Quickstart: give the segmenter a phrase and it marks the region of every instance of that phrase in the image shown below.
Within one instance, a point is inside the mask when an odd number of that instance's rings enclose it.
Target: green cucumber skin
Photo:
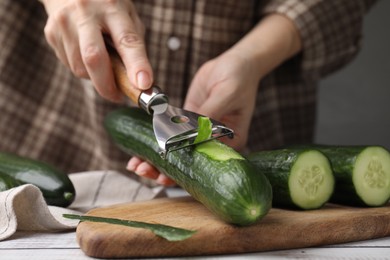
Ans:
[[[158,145],[155,139],[151,119],[146,113],[139,109],[133,108],[125,108],[110,113],[105,120],[106,129],[117,145],[126,153],[138,156],[150,162],[172,179],[180,186],[209,209],[226,222],[242,226],[253,224],[265,216],[271,208],[272,198],[272,190],[267,178],[246,160],[232,159],[225,161],[215,161],[203,153],[198,152],[192,147],[170,152],[165,160],[160,157]],[[260,211],[254,217],[248,216],[247,210],[249,205],[256,205]]]
[[[31,159],[8,153],[0,152],[0,172],[16,180],[20,184],[32,184],[37,186],[41,191],[48,205],[67,207],[72,203],[75,197],[75,190],[73,184],[66,174],[51,166],[43,162]]]
[[[324,145],[311,145],[310,147],[317,149],[322,152],[327,156],[330,161],[332,165],[332,169],[336,180],[335,190],[332,197],[331,196],[330,202],[346,205],[353,206],[358,206],[365,207],[370,206],[365,203],[357,192],[353,183],[352,178],[355,163],[357,158],[364,150],[371,146],[346,146]],[[387,204],[386,201],[383,205]]]
[[[248,156],[248,160],[256,166],[259,170],[265,174],[271,184],[273,192],[273,205],[276,207],[296,209],[301,209],[295,203],[292,199],[290,190],[288,185],[290,172],[292,167],[298,158],[300,154],[306,151],[306,149],[276,149],[278,150],[262,151],[253,153]]]

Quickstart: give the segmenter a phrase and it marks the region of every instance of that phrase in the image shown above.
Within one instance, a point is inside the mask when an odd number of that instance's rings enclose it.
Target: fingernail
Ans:
[[[138,88],[143,89],[149,89],[151,87],[152,81],[150,76],[147,72],[143,71],[141,71],[137,73],[137,84]]]
[[[126,169],[133,172],[136,170],[135,164],[131,162],[133,161],[131,159],[127,164]]]

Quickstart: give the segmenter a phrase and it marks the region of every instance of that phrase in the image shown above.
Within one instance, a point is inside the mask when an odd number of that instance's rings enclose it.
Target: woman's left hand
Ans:
[[[242,54],[232,50],[226,52],[218,57],[205,63],[199,70],[195,76],[190,86],[185,103],[184,109],[190,110],[217,120],[234,130],[235,134],[234,139],[223,138],[223,142],[239,151],[245,147],[248,139],[248,133],[252,116],[254,110],[258,86],[260,79],[260,73],[254,71],[255,66]]]

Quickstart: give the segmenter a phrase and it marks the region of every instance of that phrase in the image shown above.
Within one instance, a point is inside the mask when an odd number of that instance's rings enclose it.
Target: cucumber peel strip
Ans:
[[[215,160],[222,161],[233,159],[241,159],[239,160],[245,159],[241,155],[234,150],[223,145],[213,140],[208,141],[212,135],[212,123],[209,117],[199,116],[198,119],[198,134],[194,141],[194,144],[197,144],[196,151],[206,154]]]
[[[138,228],[142,228],[147,229],[151,231],[156,235],[165,239],[169,241],[181,241],[191,237],[197,231],[179,228],[161,224],[154,224],[136,221],[125,220],[121,219],[114,218],[110,218],[91,216],[84,216],[73,214],[63,214],[63,218],[73,219],[77,219],[83,221],[95,222],[113,224],[131,227]]]
[[[194,141],[194,145],[195,144],[206,141],[207,140],[211,137],[212,133],[212,124],[211,120],[208,117],[200,116],[198,118],[198,134]]]

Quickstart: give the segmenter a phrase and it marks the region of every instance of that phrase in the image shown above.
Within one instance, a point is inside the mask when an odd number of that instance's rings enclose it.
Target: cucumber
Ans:
[[[271,208],[272,198],[271,186],[265,176],[260,172],[248,161],[233,149],[216,140],[210,141],[168,153],[165,160],[159,154],[159,147],[154,135],[151,117],[138,108],[124,108],[112,112],[106,116],[104,124],[107,131],[119,148],[130,155],[135,155],[148,161],[168,176],[217,216],[225,222],[241,226],[250,225],[257,222],[265,216]]]
[[[314,147],[324,153],[331,161],[333,171],[336,178],[336,185],[334,194],[330,201],[335,203],[353,206],[367,206],[371,207],[380,206],[387,204],[390,198],[390,152],[383,147],[379,146],[337,146],[315,145]]]
[[[67,175],[52,166],[40,161],[35,160],[4,152],[0,152],[0,172],[3,180],[15,180],[13,188],[22,184],[32,184],[37,186],[41,191],[48,205],[52,205],[56,206],[65,207],[69,206],[73,201],[75,197],[75,190],[73,184]],[[3,184],[10,186],[8,182],[4,181]],[[1,178],[0,182],[2,182]]]
[[[326,156],[317,150],[311,149],[298,149],[282,149],[267,151],[262,151],[253,153],[248,156],[248,160],[254,164],[260,171],[264,173],[272,185],[273,197],[273,203],[274,207],[301,209],[308,210],[321,208],[330,198],[334,190],[334,185],[335,181],[332,172],[330,163]]]

